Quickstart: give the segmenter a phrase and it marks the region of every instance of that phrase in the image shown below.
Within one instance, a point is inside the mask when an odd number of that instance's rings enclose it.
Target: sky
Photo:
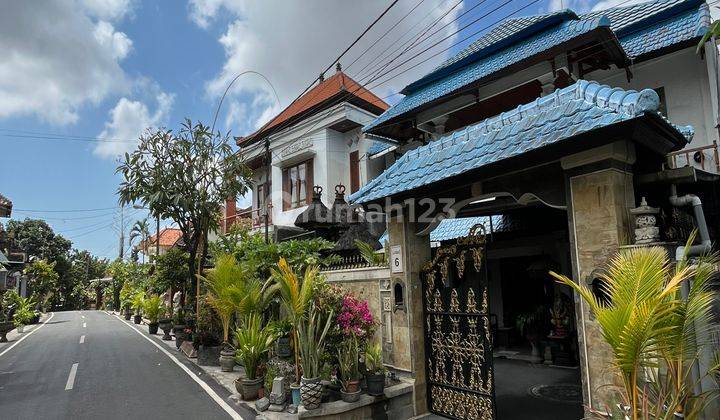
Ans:
[[[292,101],[325,68],[388,6],[388,1],[326,0],[154,0],[53,0],[37,8],[36,3],[1,0],[0,49],[4,53],[0,65],[0,192],[14,201],[13,219],[45,218],[55,231],[72,240],[74,248],[86,249],[101,257],[114,258],[118,255],[121,216],[116,193],[121,177],[115,173],[118,156],[133,149],[139,136],[148,128],[177,128],[185,118],[211,123],[223,92],[234,77],[245,71],[260,72],[265,78],[249,72],[236,80],[220,108],[216,128],[236,136],[250,134]],[[640,2],[633,0],[400,0],[341,61],[347,73],[392,104],[401,98],[396,93],[463,48],[504,17],[529,15],[570,7],[578,12]],[[428,40],[418,45],[415,61],[373,82],[368,75],[410,37],[434,21],[439,21],[426,35]],[[126,233],[131,223],[147,216],[147,211],[130,208],[121,211]],[[418,52],[438,42],[424,55]],[[406,71],[401,71],[417,62],[421,64]]]

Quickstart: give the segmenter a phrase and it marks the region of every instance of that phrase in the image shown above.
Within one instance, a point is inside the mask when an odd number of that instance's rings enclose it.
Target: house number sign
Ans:
[[[402,249],[401,245],[393,245],[390,249],[390,253],[391,273],[402,273],[403,271]]]

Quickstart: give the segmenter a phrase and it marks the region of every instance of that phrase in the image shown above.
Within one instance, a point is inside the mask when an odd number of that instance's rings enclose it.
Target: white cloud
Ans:
[[[131,14],[132,14],[135,4],[135,0],[81,0],[81,4],[88,14],[101,20],[114,21],[120,20]]]
[[[126,34],[118,31],[107,21],[93,19],[101,14],[114,19],[127,15],[130,2],[121,2],[125,7],[115,6],[116,2],[110,1],[104,2],[109,8],[95,8],[92,14],[87,7],[78,6],[97,5],[101,2],[62,0],[44,3],[40,8],[32,2],[5,2],[0,17],[0,51],[4,52],[0,63],[0,118],[33,115],[54,124],[69,124],[77,121],[79,108],[88,104],[97,104],[110,95],[124,92],[131,86],[119,62],[131,51],[132,43]]]
[[[124,33],[115,31],[113,25],[105,21],[101,21],[97,23],[94,32],[94,36],[96,40],[102,47],[111,52],[113,58],[120,60],[124,59],[128,54],[132,47],[132,42]]]
[[[294,98],[387,7],[385,3],[349,0],[322,2],[271,0],[261,2],[246,0],[191,0],[189,13],[192,20],[201,27],[208,27],[219,15],[232,17],[219,41],[225,50],[226,60],[219,74],[207,83],[206,90],[210,98],[217,99],[237,74],[251,69],[265,75],[275,87],[284,108]],[[390,44],[412,29],[412,35],[450,8],[451,4],[438,0],[429,0],[421,5],[354,65],[347,68],[353,60],[392,25],[398,22],[416,3],[400,2],[341,61],[349,75],[355,77],[360,69],[374,57],[398,46]],[[248,134],[279,111],[273,91],[262,78],[251,73],[240,78],[233,86],[231,93],[233,99],[247,104],[244,114],[246,123],[231,127],[236,135]],[[444,57],[438,56],[380,86],[369,85],[381,97],[395,92],[434,68]],[[458,30],[457,22],[453,22],[433,36],[431,40],[421,45],[418,50]],[[398,72],[454,42],[453,36],[427,54],[401,68]],[[458,7],[447,15],[437,28],[454,19],[462,8]],[[236,115],[229,120],[238,122],[236,109],[223,108],[222,115],[235,111]],[[364,84],[367,79],[361,78],[357,81]],[[335,73],[332,68],[326,77]],[[391,77],[393,72],[378,81]],[[429,17],[418,24],[425,15]],[[400,64],[404,57],[394,64]]]
[[[129,140],[135,140],[148,129],[156,128],[166,124],[174,101],[174,95],[158,92],[155,97],[156,107],[153,113],[143,101],[131,100],[125,97],[121,98],[109,113],[110,120],[105,123],[105,129],[97,136],[101,141],[94,150],[95,154],[107,158],[113,158],[125,152],[132,150],[138,142]]]

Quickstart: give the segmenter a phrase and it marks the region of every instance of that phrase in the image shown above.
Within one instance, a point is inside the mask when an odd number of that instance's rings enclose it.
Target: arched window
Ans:
[[[405,309],[404,294],[404,288],[402,282],[396,282],[393,289],[395,309]]]

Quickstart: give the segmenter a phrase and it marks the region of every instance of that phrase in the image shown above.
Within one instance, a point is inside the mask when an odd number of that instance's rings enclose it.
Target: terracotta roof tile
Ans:
[[[307,92],[297,100],[291,104],[261,129],[250,135],[236,138],[238,145],[244,144],[264,134],[277,127],[281,124],[310,110],[341,93],[350,93],[352,97],[359,99],[368,105],[376,107],[383,111],[388,109],[389,105],[380,98],[362,86],[343,72],[339,71],[329,78],[318,84]]]
[[[182,233],[180,229],[174,228],[166,228],[160,231],[160,246],[172,246],[176,244],[182,237]],[[152,235],[150,239],[150,243],[154,244],[156,236]]]

